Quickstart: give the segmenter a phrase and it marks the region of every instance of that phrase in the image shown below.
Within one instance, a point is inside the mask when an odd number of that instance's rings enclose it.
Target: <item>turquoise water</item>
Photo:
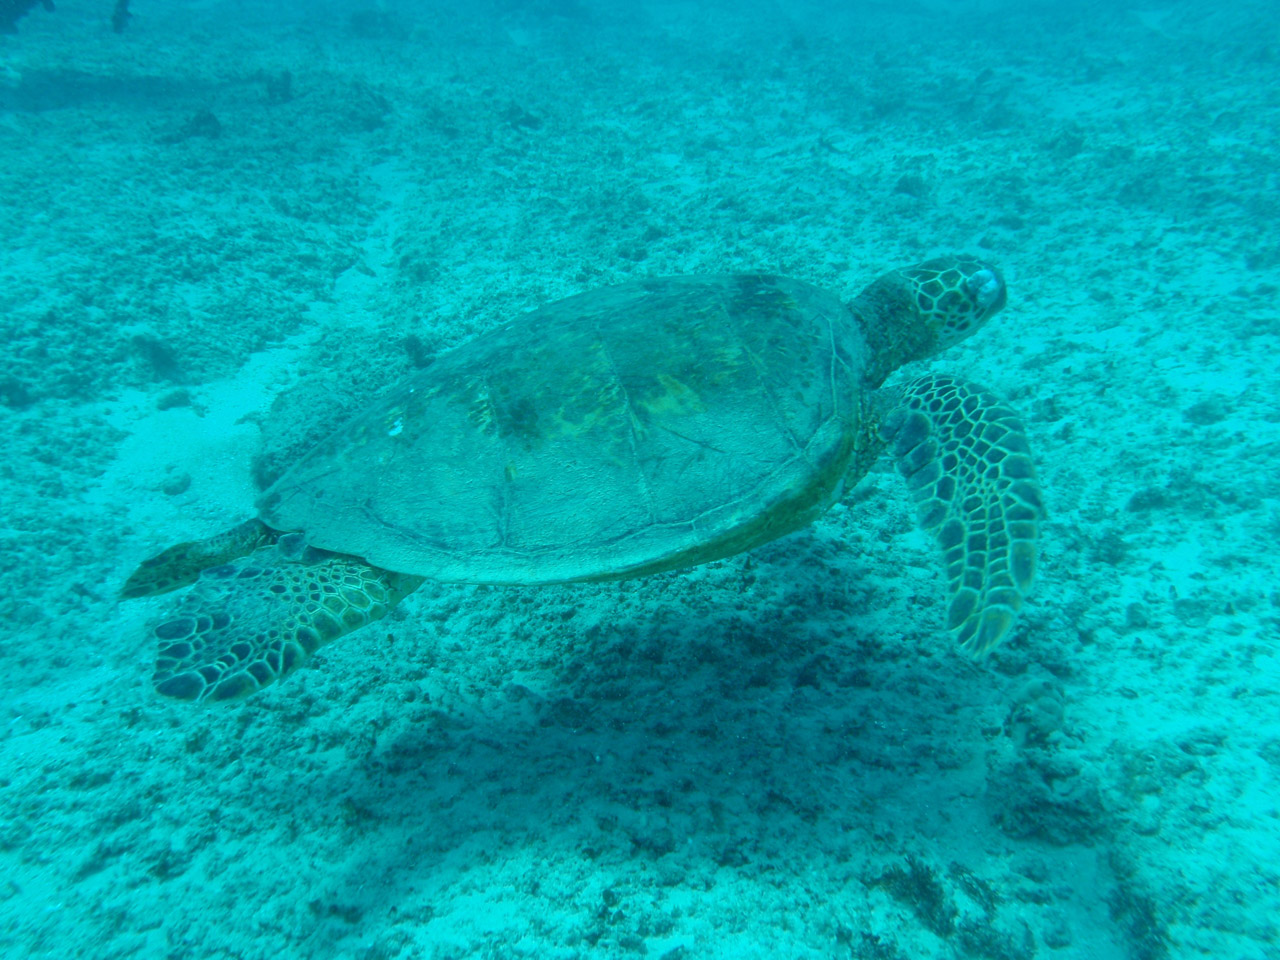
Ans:
[[[0,168],[0,321],[9,355],[0,376],[0,698],[0,950],[6,957],[173,958],[1045,958],[1280,957],[1280,601],[1274,543],[1280,531],[1278,140],[1280,23],[1267,3],[606,3],[593,0],[343,3],[133,2],[116,32],[112,0],[60,0],[55,11],[0,2]],[[965,251],[1000,265],[1009,282],[1009,307],[972,338],[904,373],[948,372],[983,383],[1024,415],[1047,505],[1038,582],[1013,636],[985,661],[967,659],[947,637],[943,565],[889,459],[816,524],[745,555],[636,581],[532,588],[426,584],[387,618],[324,648],[296,675],[236,706],[196,708],[153,692],[151,624],[173,601],[116,599],[133,568],[168,544],[213,535],[250,515],[258,492],[318,437],[447,350],[545,303],[611,283],[674,274],[772,272],[807,280],[848,300],[889,267]]]

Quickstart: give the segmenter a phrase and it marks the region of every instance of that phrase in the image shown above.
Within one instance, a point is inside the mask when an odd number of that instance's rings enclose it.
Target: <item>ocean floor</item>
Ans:
[[[11,958],[762,958],[1152,960],[1168,957],[1280,958],[1280,264],[1280,33],[1265,3],[850,5],[550,1],[479,4],[142,4],[117,36],[106,0],[60,0],[0,38],[0,445],[0,703],[0,952]],[[1014,637],[986,661],[970,661],[945,636],[942,568],[889,461],[816,525],[745,556],[640,581],[544,588],[426,585],[380,623],[324,649],[295,677],[237,706],[199,710],[153,693],[148,625],[172,601],[115,599],[133,567],[168,544],[213,534],[250,515],[256,493],[308,444],[442,350],[548,301],[627,278],[724,271],[783,272],[851,297],[884,270],[946,252],[972,252],[1002,265],[1010,283],[1010,307],[977,335],[929,363],[1002,394],[1026,417],[1049,509],[1039,583]]]

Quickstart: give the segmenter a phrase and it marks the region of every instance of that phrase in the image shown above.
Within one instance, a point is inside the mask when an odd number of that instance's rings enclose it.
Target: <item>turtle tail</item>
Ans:
[[[929,375],[910,382],[901,391],[899,404],[880,425],[881,438],[889,442],[915,502],[921,527],[933,535],[944,551],[949,600],[947,626],[964,649],[977,657],[988,653],[1008,635],[1034,580],[1040,526],[1045,511],[1023,423],[1009,407],[984,389],[950,376]]]
[[[159,646],[152,686],[163,696],[194,702],[239,700],[281,679],[300,666],[318,648],[385,616],[403,597],[417,588],[424,578],[381,570],[356,558],[305,547],[300,536],[291,533],[249,555],[203,571],[192,588],[163,620],[150,629]]]
[[[131,599],[162,594],[194,583],[203,570],[226,563],[249,554],[276,541],[278,534],[255,517],[207,540],[180,543],[143,562],[130,576],[121,590],[121,599]]]

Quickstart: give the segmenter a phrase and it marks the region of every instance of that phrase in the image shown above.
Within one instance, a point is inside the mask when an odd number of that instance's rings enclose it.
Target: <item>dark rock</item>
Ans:
[[[932,868],[913,856],[907,856],[906,867],[895,866],[868,882],[868,886],[882,888],[897,901],[909,907],[925,927],[940,937],[948,937],[954,932],[958,910]]]
[[[180,143],[195,137],[202,137],[210,139],[216,139],[220,137],[222,132],[222,127],[220,122],[212,112],[206,108],[202,108],[189,118],[177,132],[160,137],[158,143],[169,145]]]
[[[23,382],[12,375],[0,377],[0,404],[15,409],[21,409],[33,405],[35,397]]]
[[[122,33],[133,16],[128,9],[130,0],[117,0],[112,14],[111,21],[113,31],[118,34]]]
[[[292,86],[292,75],[290,71],[284,71],[277,75],[267,75],[264,79],[265,89],[268,101],[272,103],[286,103],[293,99]]]
[[[47,11],[51,12],[56,8],[52,0],[0,0],[0,33],[16,33],[16,27],[17,21],[27,14],[38,3]]]

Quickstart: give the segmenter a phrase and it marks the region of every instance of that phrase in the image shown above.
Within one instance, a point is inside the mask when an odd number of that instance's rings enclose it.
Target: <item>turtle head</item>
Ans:
[[[1007,301],[1007,285],[998,269],[978,258],[961,256],[934,259],[895,271],[906,282],[919,318],[931,342],[926,353],[932,353],[945,349],[970,335],[1004,307]]]
[[[869,345],[869,361],[863,376],[866,383],[875,388],[904,363],[926,358],[968,337],[1004,307],[1008,296],[1004,280],[997,268],[975,257],[958,256],[934,259],[888,272],[864,290],[849,306]]]

